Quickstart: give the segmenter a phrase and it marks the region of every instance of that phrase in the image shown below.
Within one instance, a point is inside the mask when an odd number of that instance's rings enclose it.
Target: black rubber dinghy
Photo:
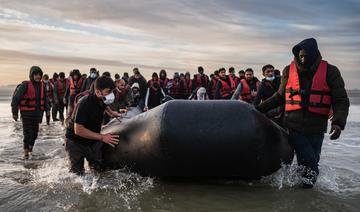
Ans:
[[[280,168],[282,163],[290,163],[293,157],[293,149],[288,143],[288,136],[286,131],[257,111],[250,105],[242,101],[216,100],[203,101],[173,100],[159,106],[149,111],[121,121],[113,120],[101,133],[119,134],[120,138],[119,144],[114,148],[107,145],[104,148],[104,164],[109,168],[128,168],[132,171],[148,176],[171,177],[237,177],[247,179],[254,179],[271,174]]]

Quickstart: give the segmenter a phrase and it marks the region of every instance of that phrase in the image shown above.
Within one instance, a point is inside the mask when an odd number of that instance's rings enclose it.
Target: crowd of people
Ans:
[[[294,61],[284,69],[283,75],[270,64],[263,65],[261,72],[264,77],[260,82],[254,75],[253,69],[249,68],[236,72],[232,66],[227,71],[224,67],[213,72],[210,76],[206,75],[202,66],[197,67],[197,72],[192,78],[190,72],[182,73],[175,72],[172,77],[168,77],[166,70],[162,70],[158,73],[154,72],[150,80],[146,80],[138,68],[134,68],[131,76],[125,72],[122,77],[116,73],[113,79],[109,72],[100,73],[96,68],[91,68],[88,74],[83,74],[77,69],[72,70],[67,78],[64,72],[54,73],[51,79],[37,66],[30,67],[30,79],[18,85],[14,93],[11,105],[14,120],[18,120],[18,109],[21,112],[24,136],[24,157],[28,158],[32,151],[37,135],[38,129],[44,113],[46,114],[46,123],[50,123],[51,115],[53,121],[60,121],[66,125],[66,146],[71,164],[71,171],[82,174],[83,170],[84,157],[88,160],[91,166],[98,170],[101,165],[101,144],[117,145],[118,139],[116,135],[100,135],[101,126],[107,123],[113,117],[118,117],[130,107],[139,107],[143,111],[149,110],[161,104],[166,99],[210,100],[214,99],[233,100],[240,100],[254,105],[256,109],[262,112],[279,124],[290,129],[290,143],[294,146],[298,159],[298,163],[306,167],[305,178],[309,180],[304,182],[304,186],[312,187],[315,182],[319,172],[318,167],[322,142],[326,131],[328,116],[332,113],[331,139],[337,139],[344,128],[348,112],[349,102],[339,70],[322,59],[315,39],[306,39],[293,48]],[[67,115],[63,116],[66,108]],[[88,145],[96,143],[100,145]]]

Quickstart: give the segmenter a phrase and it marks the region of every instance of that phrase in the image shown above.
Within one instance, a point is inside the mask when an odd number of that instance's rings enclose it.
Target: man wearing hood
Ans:
[[[134,75],[129,78],[129,86],[131,86],[135,83],[138,83],[140,91],[140,97],[143,99],[145,99],[145,97],[147,89],[147,82],[145,78],[143,77],[138,68],[134,68],[133,71]]]
[[[44,84],[41,80],[43,75],[41,68],[37,66],[34,66],[30,68],[29,81],[23,81],[18,87],[13,95],[11,104],[12,110],[13,118],[16,122],[18,119],[18,110],[20,109],[21,118],[23,126],[23,133],[24,137],[23,141],[24,145],[24,159],[28,159],[32,152],[35,141],[38,135],[39,128],[39,124],[42,118],[44,110],[49,116],[49,102],[47,97],[45,88]]]
[[[89,77],[87,77],[85,81],[84,81],[82,85],[81,92],[83,92],[90,89],[91,86],[95,80],[99,77],[99,72],[95,69],[97,68],[91,68],[90,70]]]
[[[327,130],[327,121],[331,113],[332,115],[331,122],[330,139],[334,140],[339,138],[341,132],[345,127],[349,106],[349,100],[345,88],[344,81],[337,67],[330,64],[323,60],[319,51],[315,38],[308,38],[293,47],[294,59],[290,65],[285,67],[283,73],[279,90],[270,98],[259,105],[257,109],[262,112],[265,112],[280,105],[285,104],[285,108],[284,125],[289,128],[289,141],[294,147],[297,158],[298,164],[304,168],[303,172],[302,185],[305,189],[313,187],[317,179],[319,172],[318,166],[324,134]]]
[[[168,92],[167,87],[170,80],[169,79],[168,77],[167,79],[167,74],[166,70],[162,69],[159,73],[160,80],[160,84],[165,93],[168,94]]]
[[[131,107],[139,107],[141,111],[143,111],[145,107],[145,98],[144,98],[141,96],[139,83],[136,82],[132,84],[131,88],[131,92],[132,98]]]
[[[144,111],[146,111],[155,107],[161,104],[161,101],[165,96],[166,95],[160,85],[160,80],[156,72],[155,71],[152,75],[152,79],[148,81],[147,87],[148,86],[145,100],[145,104]]]

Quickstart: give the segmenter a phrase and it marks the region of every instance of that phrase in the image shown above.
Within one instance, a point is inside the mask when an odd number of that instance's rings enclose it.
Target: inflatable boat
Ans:
[[[293,156],[293,150],[288,141],[288,135],[286,131],[262,114],[257,111],[253,106],[241,101],[217,100],[202,101],[174,100],[165,103],[144,113],[137,114],[141,111],[130,112],[133,116],[120,120],[114,119],[103,129],[102,133],[119,134],[120,143],[115,147],[105,145],[103,153],[105,167],[116,169],[125,167],[146,176],[173,177],[236,177],[246,179],[256,179],[271,174],[280,168],[282,163],[291,163]]]

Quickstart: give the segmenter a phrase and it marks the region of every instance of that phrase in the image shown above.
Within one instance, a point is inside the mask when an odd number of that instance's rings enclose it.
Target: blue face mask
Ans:
[[[271,81],[273,81],[275,78],[275,76],[271,76],[273,77],[266,77],[266,80]]]
[[[97,73],[90,73],[90,78],[96,78],[97,77]]]

